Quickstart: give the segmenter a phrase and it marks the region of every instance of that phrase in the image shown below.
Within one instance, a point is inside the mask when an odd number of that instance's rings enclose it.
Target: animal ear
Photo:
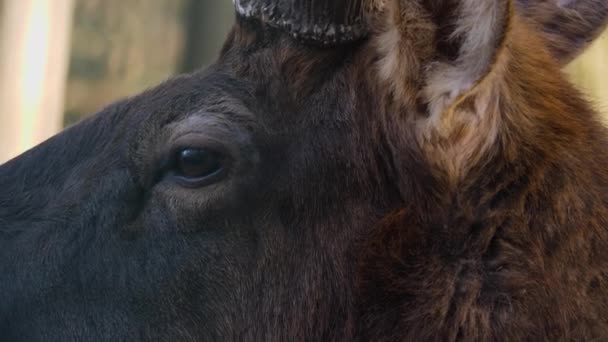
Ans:
[[[507,36],[514,10],[510,0],[379,0],[374,8],[378,10],[372,21],[372,38],[378,52],[377,73],[383,94],[387,97],[388,111],[409,113],[405,116],[413,125],[414,138],[429,162],[437,167],[453,181],[457,181],[475,161],[479,159],[496,138],[498,121],[498,102],[495,95],[494,85],[504,67],[503,56],[507,56]]]
[[[376,7],[381,9],[377,17],[376,42],[380,57],[378,66],[380,79],[390,83],[395,96],[412,104],[424,102],[431,116],[439,113],[449,107],[452,101],[469,90],[490,71],[503,41],[511,13],[510,0],[378,0]]]
[[[596,38],[601,34],[608,24],[608,0],[516,0],[517,10],[537,27],[553,56],[563,65],[567,64],[577,56]]]

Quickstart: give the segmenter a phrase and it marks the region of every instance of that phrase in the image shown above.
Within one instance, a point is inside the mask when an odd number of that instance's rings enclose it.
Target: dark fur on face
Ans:
[[[547,10],[561,11],[558,2],[518,3],[474,0],[374,1],[369,39],[332,47],[308,46],[254,19],[238,19],[216,63],[205,71],[178,77],[133,98],[123,100],[0,167],[0,339],[10,341],[120,340],[203,341],[223,340],[306,341],[602,340],[608,337],[608,134],[590,107],[560,73],[567,45],[595,36],[605,19],[588,21],[596,23],[561,41],[541,28]],[[220,181],[201,188],[182,187],[172,176],[166,162],[183,137],[192,135],[196,144],[218,144],[230,160],[228,175]],[[585,0],[570,2],[586,14]]]

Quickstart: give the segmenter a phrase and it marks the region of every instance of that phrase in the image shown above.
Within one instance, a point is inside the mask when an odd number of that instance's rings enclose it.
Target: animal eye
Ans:
[[[184,148],[177,150],[174,156],[173,173],[182,184],[188,186],[203,186],[208,185],[218,180],[219,176],[223,174],[224,169],[223,162],[223,158],[221,154],[212,150],[201,148]]]

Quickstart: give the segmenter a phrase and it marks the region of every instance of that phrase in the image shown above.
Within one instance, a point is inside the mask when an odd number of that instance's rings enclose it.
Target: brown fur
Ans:
[[[535,29],[520,15],[518,11],[506,11],[508,25],[488,72],[440,112],[440,118],[433,123],[426,122],[429,107],[416,108],[409,98],[399,98],[400,93],[417,94],[424,89],[408,80],[411,70],[401,69],[385,87],[388,126],[395,126],[401,151],[395,151],[398,169],[400,155],[420,155],[433,179],[407,179],[410,198],[404,197],[405,207],[384,219],[364,245],[359,277],[362,319],[361,335],[370,340],[445,341],[534,340],[563,341],[608,340],[608,155],[605,129],[598,123],[597,116],[561,74],[559,61],[567,59],[556,46],[573,43],[567,39],[556,41]],[[390,86],[399,82],[398,77],[405,79],[407,90],[391,91]],[[427,60],[428,52],[411,50],[411,42],[406,50]],[[415,142],[412,147],[403,147],[406,141]],[[400,68],[408,68],[413,64],[405,63]]]

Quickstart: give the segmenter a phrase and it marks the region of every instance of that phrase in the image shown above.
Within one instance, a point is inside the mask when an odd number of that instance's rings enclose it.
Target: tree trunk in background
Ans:
[[[135,94],[176,74],[197,69],[213,61],[218,53],[224,38],[234,19],[232,0],[76,0],[72,54],[67,94],[65,123],[69,125],[83,117],[93,113],[119,98]]]
[[[216,0],[191,0],[189,7],[187,49],[182,67],[182,72],[191,72],[212,63],[217,57],[224,41],[228,33],[234,22],[234,9],[232,1],[224,0],[220,1]]]
[[[186,11],[189,0],[76,0],[70,69],[66,101],[66,110],[65,123],[70,124],[87,115],[93,114],[112,102],[123,97],[133,95],[157,84],[180,71],[183,55],[187,21]]]
[[[56,133],[62,128],[63,106],[63,97],[65,86],[66,73],[69,57],[69,42],[73,4],[73,0],[4,0],[1,4],[0,32],[0,163],[32,147]]]

